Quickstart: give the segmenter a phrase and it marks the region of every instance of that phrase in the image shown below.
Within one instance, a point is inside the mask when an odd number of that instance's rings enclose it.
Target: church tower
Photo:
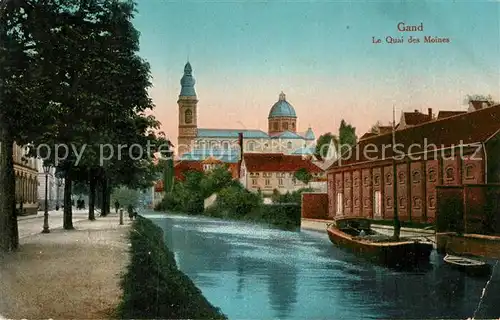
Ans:
[[[187,62],[184,68],[184,74],[180,81],[181,85],[181,90],[178,101],[179,113],[178,140],[178,152],[179,156],[191,150],[197,135],[197,103],[198,101],[194,87],[195,83],[195,79],[192,75],[192,68],[189,62]]]

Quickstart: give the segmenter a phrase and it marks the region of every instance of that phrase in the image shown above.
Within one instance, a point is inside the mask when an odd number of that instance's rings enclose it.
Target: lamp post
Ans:
[[[44,221],[42,233],[50,233],[48,218],[48,175],[51,167],[48,163],[43,165],[43,170],[45,174],[45,200]]]

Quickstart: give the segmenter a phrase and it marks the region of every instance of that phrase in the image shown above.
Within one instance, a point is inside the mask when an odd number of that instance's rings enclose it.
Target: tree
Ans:
[[[307,185],[311,180],[312,179],[312,175],[304,168],[301,168],[294,173],[294,178],[302,182]]]
[[[15,180],[12,154],[14,141],[23,146],[35,137],[49,130],[52,120],[52,116],[57,106],[48,102],[50,96],[53,92],[52,81],[50,69],[53,63],[50,56],[39,46],[52,30],[42,26],[53,21],[53,17],[57,15],[56,6],[53,2],[40,1],[1,1],[0,6],[0,106],[0,181],[0,251],[8,252],[16,249],[18,245],[17,218],[15,212]]]
[[[339,129],[339,134],[340,154],[342,155],[348,150],[356,145],[357,141],[357,137],[355,131],[355,127],[349,124],[343,119],[342,118],[341,123]]]
[[[317,139],[315,151],[315,155],[321,158],[325,158],[329,151],[329,149],[331,145],[332,139],[334,143],[334,145],[338,145],[338,138],[330,132],[329,132],[322,135]]]
[[[379,128],[383,125],[381,121],[377,121],[371,128],[369,132],[374,134],[378,134],[380,133],[380,129]]]
[[[472,101],[485,101],[489,103],[489,105],[493,105],[498,104],[498,101],[495,101],[491,95],[473,94],[467,94],[464,100],[464,104],[467,104]]]

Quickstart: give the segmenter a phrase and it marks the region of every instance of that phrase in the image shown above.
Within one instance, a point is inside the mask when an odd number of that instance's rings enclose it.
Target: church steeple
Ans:
[[[198,101],[194,87],[195,83],[195,79],[192,75],[192,67],[188,60],[184,68],[184,73],[180,81],[181,89],[178,102],[179,112],[178,141],[178,154],[181,155],[185,152],[191,150],[197,135],[197,103]]]
[[[181,85],[181,89],[180,96],[191,97],[196,97],[196,93],[194,87],[195,83],[195,79],[192,75],[192,69],[191,65],[188,60],[184,68],[184,74],[180,81]]]

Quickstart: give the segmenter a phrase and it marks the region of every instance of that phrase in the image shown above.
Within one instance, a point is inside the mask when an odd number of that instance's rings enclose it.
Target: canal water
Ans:
[[[413,271],[398,271],[372,265],[353,255],[334,247],[323,233],[311,231],[291,232],[276,230],[241,222],[232,222],[196,217],[146,215],[164,229],[166,244],[175,255],[179,268],[191,278],[211,303],[220,308],[231,319],[413,319],[442,318],[465,319],[472,316],[477,308],[484,287],[488,279],[471,278],[442,264],[442,256],[433,251],[430,265]],[[500,263],[495,270],[478,312],[476,318],[500,318]]]

